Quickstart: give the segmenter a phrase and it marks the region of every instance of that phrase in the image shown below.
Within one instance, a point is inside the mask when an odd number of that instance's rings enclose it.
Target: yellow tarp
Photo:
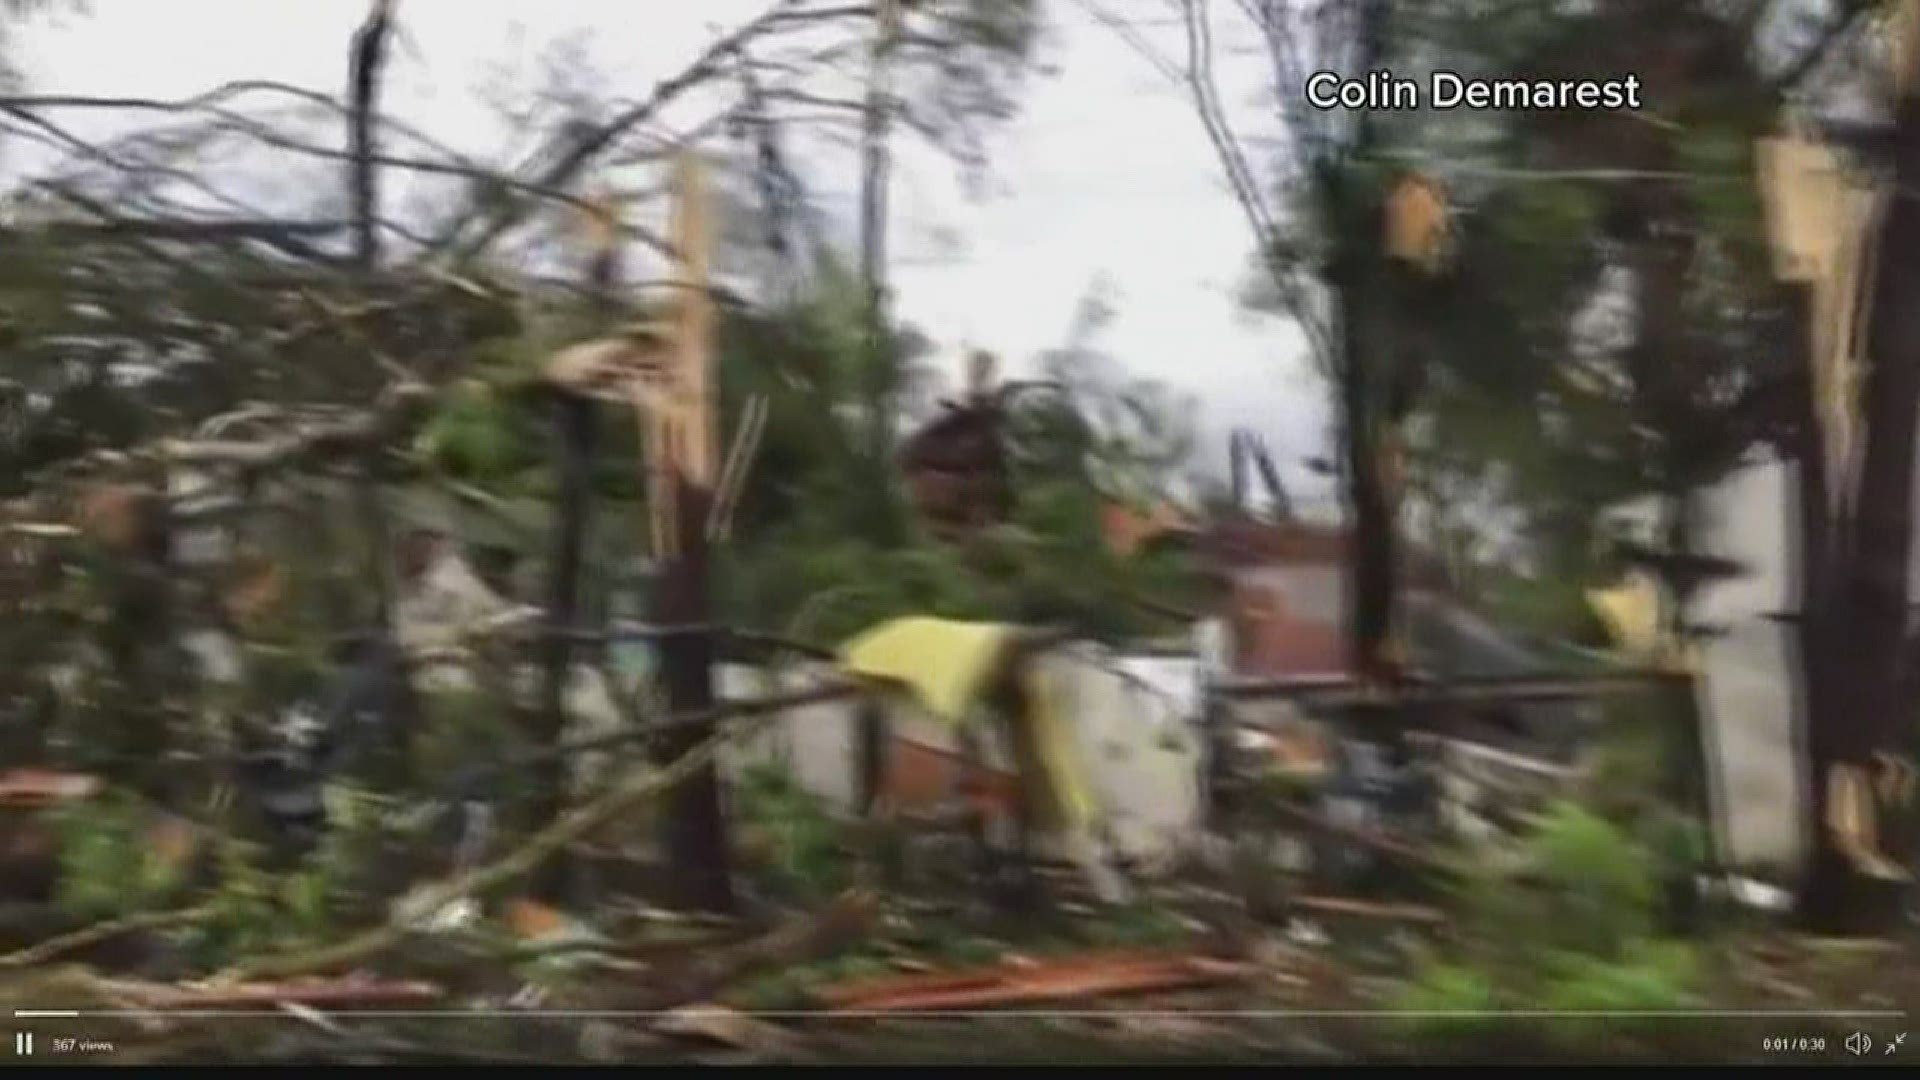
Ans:
[[[909,691],[930,714],[956,729],[972,717],[996,675],[1001,673],[1017,628],[1002,624],[961,622],[927,617],[907,617],[883,623],[847,642],[840,650],[840,664],[849,674],[894,683]],[[1041,785],[1041,804],[1066,827],[1084,826],[1093,819],[1093,802],[1084,783],[1067,718],[1060,715],[1055,694],[1039,672],[1030,667],[1021,675],[1029,706],[1028,716],[1017,718],[1014,753],[1023,777]]]
[[[1589,590],[1585,595],[1589,605],[1604,623],[1620,654],[1628,659],[1661,667],[1669,671],[1685,674],[1697,673],[1701,666],[1698,650],[1693,644],[1679,639],[1663,623],[1666,596],[1658,582],[1645,574],[1633,574],[1625,584],[1608,589]]]
[[[1041,804],[1055,820],[1051,823],[1071,830],[1091,825],[1095,815],[1094,803],[1081,771],[1069,719],[1063,715],[1052,685],[1037,669],[1029,667],[1024,676],[1031,712],[1021,730],[1032,735],[1032,743],[1019,751],[1024,762],[1032,760],[1040,767],[1030,772],[1042,785]]]
[[[1586,594],[1587,601],[1603,622],[1620,651],[1636,658],[1647,659],[1655,655],[1660,645],[1661,597],[1657,586],[1647,578],[1636,575],[1623,585],[1608,589],[1589,590]]]
[[[997,624],[960,622],[924,617],[908,617],[882,623],[841,646],[840,665],[850,674],[899,683],[913,693],[922,706],[939,719],[955,727],[967,719],[996,671],[1012,637],[1012,627]]]

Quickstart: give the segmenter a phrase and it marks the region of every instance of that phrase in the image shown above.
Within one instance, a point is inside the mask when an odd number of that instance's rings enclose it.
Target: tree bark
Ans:
[[[118,750],[123,753],[136,789],[166,804],[174,778],[163,758],[170,742],[171,702],[179,688],[182,670],[177,642],[172,582],[174,531],[162,481],[150,487],[132,488],[127,510],[131,529],[124,545],[106,546],[101,570],[110,606],[102,641],[114,678]]]
[[[391,21],[392,0],[374,0],[366,20],[353,36],[350,59],[349,139],[351,147],[349,182],[354,212],[354,266],[366,288],[379,262],[378,242],[374,118]],[[354,481],[354,499],[367,539],[370,582],[374,588],[373,623],[385,635],[389,627],[395,599],[390,532],[379,488],[379,460],[384,448],[375,446],[365,452]]]
[[[1865,442],[1853,498],[1844,505],[1839,554],[1824,599],[1812,613],[1813,655],[1820,663],[1806,674],[1831,682],[1812,698],[1824,711],[1809,717],[1808,748],[1813,788],[1813,852],[1800,913],[1814,927],[1834,932],[1883,928],[1894,916],[1893,889],[1861,874],[1841,852],[1827,821],[1828,776],[1836,765],[1871,770],[1876,751],[1903,753],[1913,711],[1903,694],[1917,428],[1920,424],[1920,205],[1904,195],[1893,197],[1876,242],[1876,265],[1867,299],[1867,377],[1861,403]],[[1920,97],[1906,95],[1896,106],[1893,190],[1904,193],[1920,186]]]
[[[860,703],[856,713],[859,778],[858,801],[861,815],[871,815],[883,791],[889,759],[889,732],[885,714],[878,700],[869,699]]]
[[[1369,368],[1378,361],[1374,341],[1360,331],[1360,322],[1369,317],[1361,290],[1351,287],[1343,290],[1348,311],[1341,339],[1342,359],[1340,369],[1341,408],[1346,436],[1347,495],[1352,516],[1351,559],[1351,663],[1357,674],[1369,678],[1393,675],[1386,648],[1393,624],[1397,589],[1395,549],[1396,516],[1390,493],[1381,474],[1382,424],[1377,407],[1378,385]]]
[[[659,641],[660,661],[670,712],[676,716],[709,710],[713,703],[711,672],[714,655],[713,633],[705,628],[710,615],[709,564],[705,525],[712,492],[680,473],[676,475],[679,492],[675,500],[678,534],[677,555],[663,566],[656,593],[654,619],[663,626],[679,628]],[[677,903],[703,910],[729,914],[735,908],[730,869],[729,847],[717,771],[708,763],[670,791],[664,803],[663,846],[676,879],[671,890]],[[653,746],[655,761],[669,763],[713,736],[714,721],[674,725],[661,731]]]
[[[374,116],[391,19],[392,0],[375,0],[366,20],[355,34],[351,51],[349,129],[351,150],[350,183],[354,213],[355,245],[355,264],[362,273],[370,272],[378,262],[377,203],[374,132]]]
[[[555,414],[558,456],[559,506],[548,583],[546,633],[541,642],[543,676],[542,697],[533,735],[538,747],[554,747],[562,741],[566,725],[566,690],[572,670],[584,545],[591,503],[591,471],[597,424],[594,402],[574,395],[564,393],[556,397]],[[559,819],[565,808],[567,793],[567,759],[556,755],[536,764],[534,820],[542,829]],[[568,868],[558,856],[543,867],[535,883],[535,892],[558,901],[567,884]]]
[[[1394,361],[1391,338],[1378,332],[1383,300],[1373,269],[1384,256],[1371,246],[1377,244],[1383,204],[1372,189],[1362,190],[1350,175],[1329,175],[1333,187],[1323,204],[1354,249],[1342,253],[1332,279],[1340,314],[1338,370],[1347,495],[1351,517],[1350,592],[1350,664],[1363,678],[1393,674],[1386,648],[1395,619],[1396,509],[1381,470],[1382,439],[1387,435],[1387,411],[1382,392]],[[1365,72],[1377,68],[1385,53],[1388,7],[1382,0],[1368,0],[1361,13],[1355,70]],[[1377,135],[1370,116],[1363,112],[1358,119],[1349,162],[1364,161],[1371,152]]]
[[[874,310],[879,312],[884,296],[886,273],[886,241],[889,174],[891,165],[889,139],[893,109],[891,97],[890,56],[899,25],[898,0],[876,0],[876,26],[863,119],[861,211],[861,279]]]
[[[887,257],[888,205],[891,166],[890,141],[893,114],[891,56],[900,25],[899,0],[875,0],[875,30],[862,123],[862,168],[860,243],[860,273],[864,293],[865,403],[868,410],[868,467],[873,470],[874,502],[869,512],[885,540],[895,539],[884,491],[890,480],[893,421],[890,408],[889,305]]]

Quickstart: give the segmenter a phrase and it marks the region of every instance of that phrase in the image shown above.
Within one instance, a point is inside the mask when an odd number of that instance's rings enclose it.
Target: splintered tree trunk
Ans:
[[[1920,415],[1920,204],[1901,194],[1893,198],[1877,240],[1876,268],[1868,298],[1867,354],[1870,365],[1862,399],[1866,441],[1848,528],[1842,532],[1843,556],[1831,581],[1833,612],[1818,624],[1827,665],[1815,674],[1832,678],[1832,692],[1821,699],[1827,713],[1810,718],[1808,747],[1814,788],[1813,859],[1803,899],[1803,914],[1814,926],[1834,930],[1866,929],[1885,924],[1893,915],[1892,890],[1856,873],[1827,824],[1828,775],[1835,766],[1853,766],[1872,776],[1876,751],[1904,752],[1913,712],[1903,693],[1917,423]],[[1908,192],[1920,185],[1920,97],[1909,94],[1898,105],[1895,135],[1894,191]]]
[[[660,664],[670,712],[675,717],[710,708],[714,700],[711,678],[715,642],[707,624],[711,614],[708,548],[705,527],[712,492],[681,474],[676,477],[679,493],[675,501],[679,539],[676,558],[666,561],[657,585],[655,620],[673,630],[660,641]],[[710,763],[670,790],[664,804],[663,844],[675,877],[671,889],[685,906],[722,913],[734,911],[728,843],[717,771]],[[686,754],[714,734],[714,721],[697,724],[675,724],[664,729],[653,745],[656,761],[664,765]]]
[[[671,715],[682,716],[711,706],[714,641],[708,622],[711,616],[708,522],[719,465],[714,440],[717,410],[712,396],[714,356],[713,313],[707,290],[710,246],[702,169],[696,157],[683,158],[673,236],[681,251],[684,284],[676,360],[684,394],[675,415],[658,417],[660,438],[650,448],[660,487],[649,491],[660,532],[673,541],[662,553],[655,595],[655,619],[670,631],[659,643],[661,672]],[[721,912],[734,910],[729,851],[717,768],[710,760],[668,791],[664,802],[663,841],[678,898],[688,906]],[[715,734],[717,723],[711,720],[695,724],[669,723],[651,747],[662,764],[679,759]]]

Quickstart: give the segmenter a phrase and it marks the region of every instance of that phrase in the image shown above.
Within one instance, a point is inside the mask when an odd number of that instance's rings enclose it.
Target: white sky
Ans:
[[[1242,424],[1263,432],[1291,486],[1313,488],[1296,463],[1324,446],[1327,389],[1307,368],[1297,335],[1285,322],[1246,315],[1235,298],[1247,264],[1250,236],[1187,97],[1117,35],[1093,22],[1074,0],[1052,0],[1042,58],[1051,71],[1029,82],[1019,116],[992,138],[989,183],[977,197],[964,193],[955,166],[903,134],[897,155],[891,226],[897,311],[939,344],[957,381],[961,349],[978,346],[996,351],[1018,373],[1036,352],[1061,342],[1079,297],[1103,274],[1116,288],[1118,315],[1101,344],[1136,375],[1158,380],[1198,398],[1207,435],[1201,466],[1224,472],[1226,430]],[[400,0],[401,39],[391,56],[383,108],[465,152],[506,161],[527,149],[488,104],[485,91],[513,73],[527,79],[554,44],[573,40],[616,96],[639,97],[720,33],[761,11],[765,0]],[[90,0],[90,13],[30,27],[13,43],[32,92],[179,98],[237,78],[263,78],[334,92],[345,80],[346,44],[367,9],[363,0]],[[1264,69],[1258,57],[1226,48],[1219,65],[1227,102],[1248,132],[1258,130]],[[1154,21],[1145,31],[1165,57],[1183,59],[1184,44],[1162,0],[1101,0],[1110,11]],[[844,196],[858,186],[856,163],[848,156],[823,183],[818,160],[807,160],[815,184]],[[1224,24],[1216,33],[1224,47],[1235,37]]]

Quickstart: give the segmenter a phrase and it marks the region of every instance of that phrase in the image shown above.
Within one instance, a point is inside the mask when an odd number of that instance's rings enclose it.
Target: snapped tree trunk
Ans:
[[[675,504],[678,533],[677,555],[662,566],[655,597],[655,621],[673,630],[660,640],[660,664],[670,715],[681,716],[708,711],[713,703],[711,673],[714,654],[714,636],[706,625],[711,615],[708,548],[705,527],[712,492],[678,473]],[[723,913],[734,911],[728,842],[717,772],[709,762],[669,791],[665,799],[662,840],[674,878],[670,890],[675,901],[689,907]],[[655,760],[664,766],[692,750],[713,735],[715,720],[682,724],[664,729],[652,744]]]
[[[1853,498],[1845,504],[1840,550],[1814,630],[1817,643],[1808,651],[1823,662],[1807,675],[1832,680],[1826,692],[1811,696],[1825,711],[1809,718],[1808,744],[1813,790],[1813,851],[1801,911],[1810,925],[1833,932],[1882,928],[1894,916],[1893,889],[1864,874],[1843,852],[1839,835],[1827,825],[1830,776],[1835,767],[1853,767],[1872,777],[1876,752],[1904,753],[1913,713],[1903,694],[1916,442],[1920,408],[1920,204],[1902,194],[1892,199],[1875,243],[1875,269],[1867,299],[1867,375],[1861,402],[1865,441]],[[1920,96],[1908,94],[1897,104],[1893,190],[1900,194],[1920,187]]]

